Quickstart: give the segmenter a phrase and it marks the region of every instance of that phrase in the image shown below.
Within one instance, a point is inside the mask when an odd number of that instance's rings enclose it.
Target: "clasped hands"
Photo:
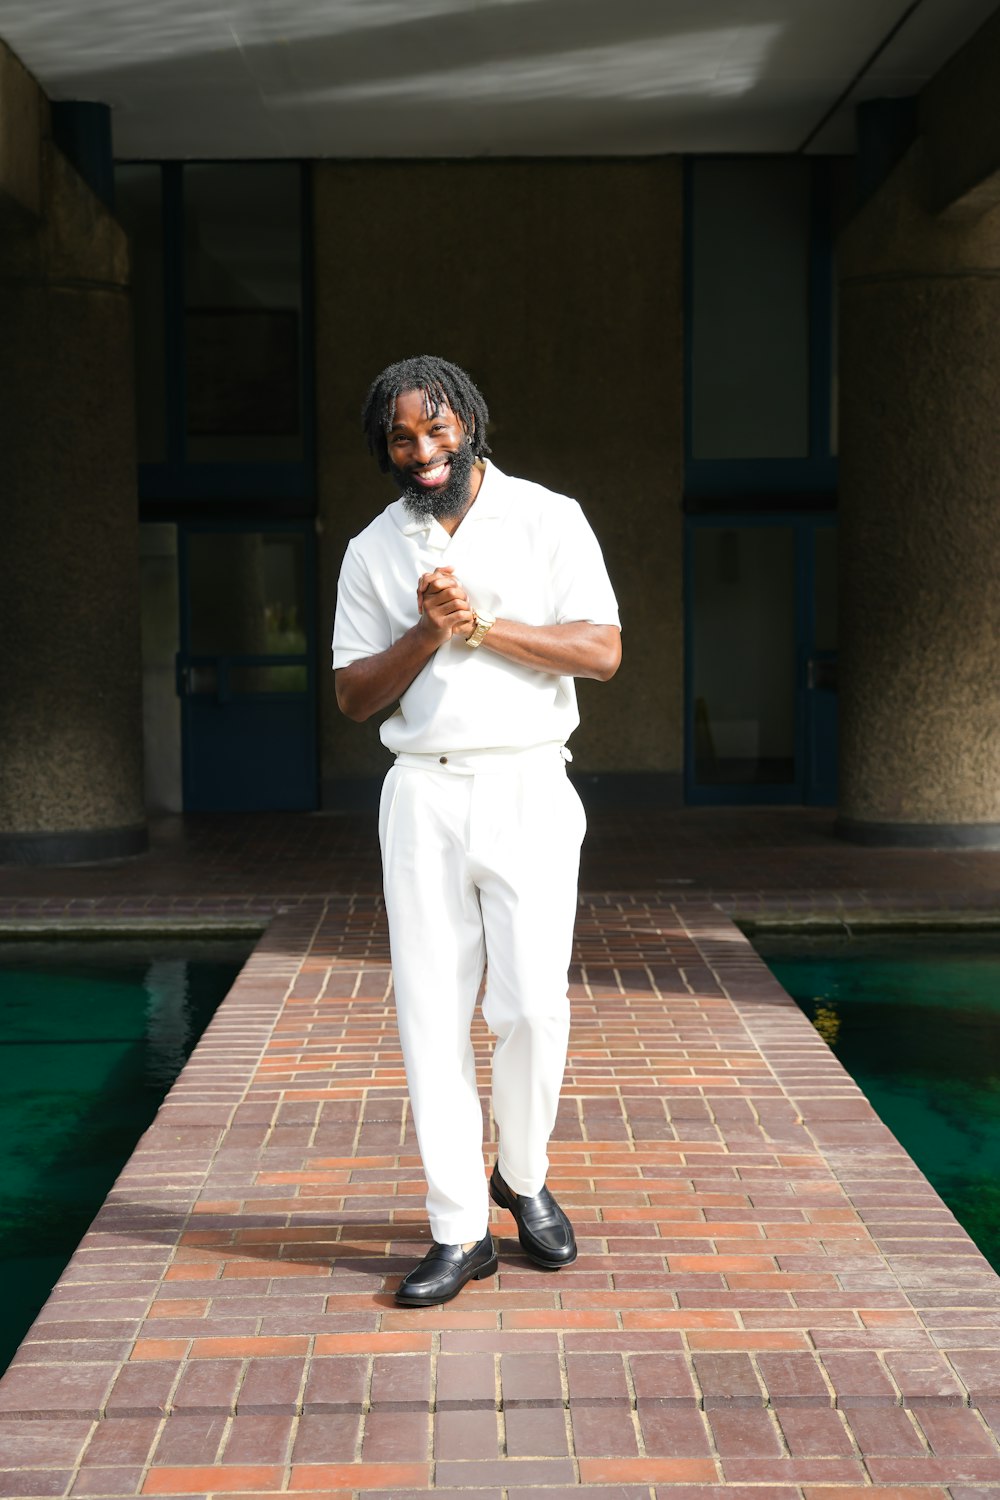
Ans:
[[[476,616],[466,589],[454,576],[454,568],[446,565],[421,576],[417,588],[417,603],[422,627],[438,636],[440,645],[456,634],[467,639],[474,631]]]

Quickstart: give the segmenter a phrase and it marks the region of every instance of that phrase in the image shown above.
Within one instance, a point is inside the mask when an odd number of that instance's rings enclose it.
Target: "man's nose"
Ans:
[[[418,463],[422,464],[427,462],[434,456],[436,444],[430,435],[419,435],[415,444],[415,456]]]

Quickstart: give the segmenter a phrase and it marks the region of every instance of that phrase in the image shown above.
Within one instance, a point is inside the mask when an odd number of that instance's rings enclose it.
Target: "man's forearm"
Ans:
[[[616,627],[579,622],[548,626],[534,626],[498,618],[479,647],[539,671],[606,681],[615,674],[621,659],[620,633]],[[348,717],[360,723],[397,701],[450,633],[429,629],[429,622],[419,622],[385,651],[359,660],[335,672],[335,684],[338,706]]]
[[[498,618],[484,638],[479,649],[487,649],[518,663],[544,672],[607,681],[616,672],[621,659],[620,633],[617,627],[578,622],[547,626],[534,626]]]
[[[437,649],[451,639],[455,632],[468,634],[474,618],[465,588],[454,578],[451,566],[444,566],[420,577],[415,600],[419,614],[419,621],[383,652],[361,659],[335,672],[335,687],[339,708],[349,717],[360,723],[399,699]]]
[[[398,700],[439,646],[440,639],[418,623],[384,651],[373,656],[362,658],[335,672],[335,687],[338,705],[344,714],[359,723]]]

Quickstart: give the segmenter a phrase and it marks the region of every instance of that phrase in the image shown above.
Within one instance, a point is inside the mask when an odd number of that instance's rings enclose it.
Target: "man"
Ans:
[[[500,1149],[488,1192],[515,1217],[523,1250],[534,1263],[556,1270],[577,1258],[572,1226],[545,1186],[547,1155],[565,1064],[569,1022],[567,985],[584,814],[565,772],[565,741],[579,721],[573,677],[611,678],[621,656],[617,606],[596,540],[575,501],[504,474],[487,460],[487,406],[468,374],[447,361],[424,355],[388,367],[371,386],[362,418],[370,449],[402,494],[349,545],[340,576],[333,646],[338,704],[357,722],[399,703],[381,727],[382,742],[397,755],[383,786],[379,824],[397,1014],[414,1122],[428,1185],[427,1206],[434,1243],[425,1258],[402,1281],[395,1298],[404,1307],[439,1304],[497,1268],[482,1157],[483,1125],[469,1028],[486,964],[489,970],[482,1013],[496,1038],[491,1091]]]

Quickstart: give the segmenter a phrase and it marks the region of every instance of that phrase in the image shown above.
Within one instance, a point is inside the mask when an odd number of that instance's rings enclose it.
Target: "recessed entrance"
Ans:
[[[687,726],[686,793],[689,803],[783,802],[828,805],[836,801],[836,531],[832,517],[710,517],[689,518],[687,536]]]
[[[313,809],[317,800],[313,553],[313,531],[308,524],[183,524],[179,530],[181,644],[177,659],[177,691],[180,696],[184,801],[185,811]]]

